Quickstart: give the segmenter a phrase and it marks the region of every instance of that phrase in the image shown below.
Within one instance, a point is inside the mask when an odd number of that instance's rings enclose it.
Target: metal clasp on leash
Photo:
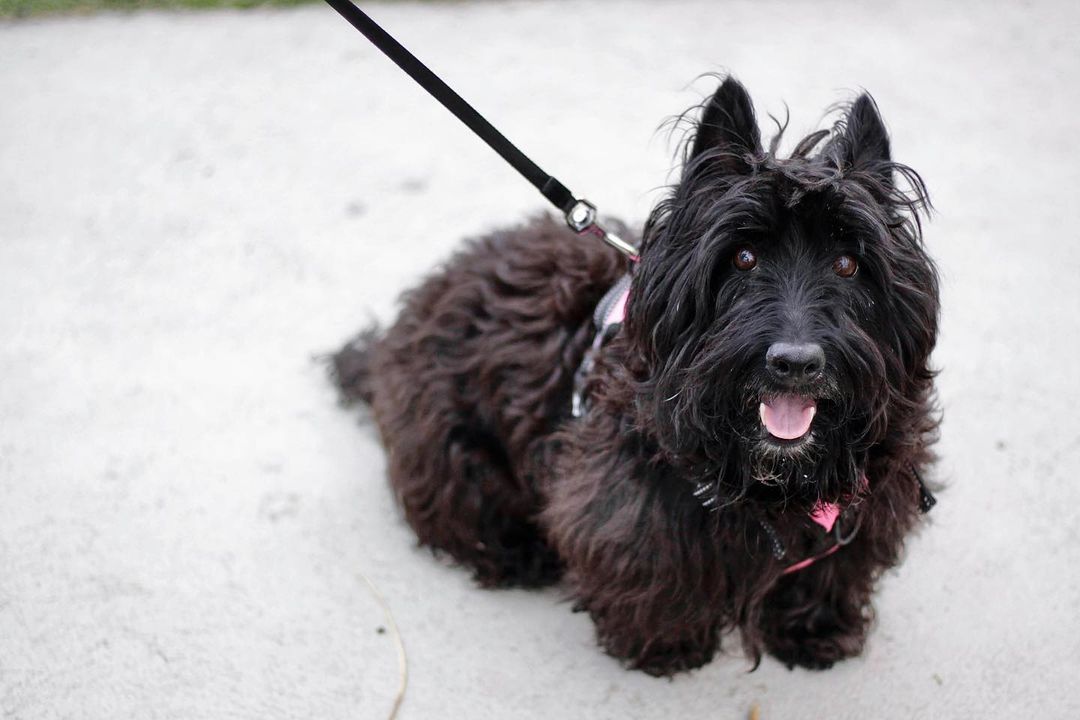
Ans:
[[[596,206],[584,199],[576,199],[574,203],[565,214],[565,219],[569,227],[580,236],[590,236],[598,238],[621,252],[634,262],[639,261],[639,253],[637,248],[601,226],[597,221],[597,210]]]

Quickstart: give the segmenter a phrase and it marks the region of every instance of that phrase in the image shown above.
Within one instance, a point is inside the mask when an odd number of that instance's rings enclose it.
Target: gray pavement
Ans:
[[[400,683],[394,635],[365,576],[380,590],[399,627],[410,669],[401,718],[743,718],[756,703],[763,718],[1080,718],[1080,503],[1078,422],[1080,330],[1080,153],[1077,149],[1080,5],[1068,4],[775,2],[511,2],[374,5],[372,11],[546,167],[610,212],[640,223],[668,176],[672,147],[657,125],[698,100],[710,83],[688,84],[702,71],[730,69],[748,85],[762,114],[791,108],[795,135],[819,124],[822,109],[863,86],[873,92],[894,135],[895,154],[924,174],[939,210],[926,234],[945,280],[940,389],[945,414],[939,475],[950,486],[902,567],[885,579],[878,601],[879,623],[865,656],[824,673],[790,672],[769,659],[752,675],[735,645],[705,669],[668,682],[625,671],[595,648],[588,618],[571,613],[558,592],[480,591],[466,576],[417,549],[392,504],[374,431],[340,408],[312,356],[334,347],[370,317],[388,319],[397,294],[448,253],[460,239],[541,208],[537,195],[324,6],[275,11],[116,15],[0,24],[0,711],[14,718],[383,718]]]

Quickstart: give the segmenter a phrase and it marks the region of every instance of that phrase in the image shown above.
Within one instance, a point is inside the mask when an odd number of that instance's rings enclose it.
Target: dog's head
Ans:
[[[831,131],[818,131],[799,142],[788,158],[776,156],[782,128],[768,150],[763,148],[750,98],[740,83],[728,78],[705,105],[687,147],[681,180],[646,223],[641,263],[634,279],[626,326],[627,339],[637,358],[638,405],[666,454],[694,470],[698,478],[715,481],[721,501],[748,494],[790,503],[845,500],[858,488],[870,450],[897,430],[896,420],[922,409],[932,376],[926,364],[937,334],[938,296],[936,272],[922,245],[918,213],[929,203],[917,173],[891,160],[888,136],[873,100],[863,93]]]

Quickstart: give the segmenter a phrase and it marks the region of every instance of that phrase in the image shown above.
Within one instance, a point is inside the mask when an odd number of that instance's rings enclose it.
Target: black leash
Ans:
[[[588,235],[603,240],[636,262],[638,255],[637,248],[605,229],[598,223],[596,207],[586,200],[577,198],[558,180],[545,172],[514,145],[459,95],[388,33],[349,0],[325,0],[331,6],[442,105],[459,119],[533,185],[561,212],[570,228],[579,235]]]

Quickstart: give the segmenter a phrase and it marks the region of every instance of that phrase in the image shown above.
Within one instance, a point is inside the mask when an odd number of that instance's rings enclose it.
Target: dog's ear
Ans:
[[[693,160],[707,152],[733,172],[741,173],[749,170],[749,166],[744,157],[748,154],[759,154],[761,150],[760,134],[750,97],[743,85],[729,76],[723,82],[712,97],[706,102],[696,130],[689,159]]]
[[[891,177],[890,163],[891,159],[889,138],[875,102],[869,94],[864,92],[855,100],[843,122],[843,132],[836,140],[836,159],[841,168],[850,168],[858,170],[867,170],[876,174],[886,181]]]

